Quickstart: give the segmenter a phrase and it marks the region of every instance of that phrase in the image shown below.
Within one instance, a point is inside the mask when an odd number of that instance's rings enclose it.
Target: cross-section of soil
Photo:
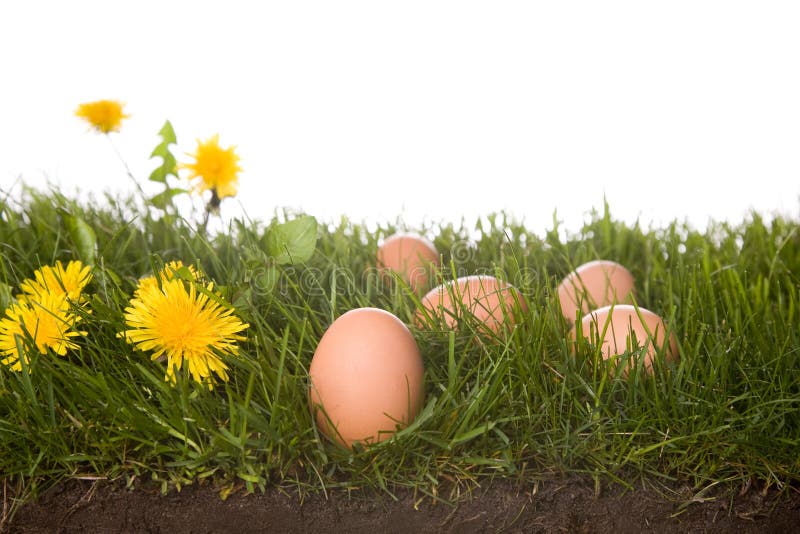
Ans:
[[[800,531],[800,492],[791,490],[780,493],[752,488],[698,492],[676,486],[670,489],[644,484],[631,491],[616,485],[597,489],[589,479],[573,478],[520,484],[503,481],[487,482],[447,504],[407,490],[389,494],[372,492],[334,492],[299,495],[275,488],[247,495],[237,492],[223,500],[214,485],[191,486],[163,495],[155,488],[139,487],[131,491],[117,484],[72,481],[59,485],[36,500],[21,507],[4,529],[16,533],[52,532],[67,533],[165,533],[270,532],[293,533],[322,532],[410,532],[421,533],[526,532],[615,533],[664,532],[760,532],[788,533]]]

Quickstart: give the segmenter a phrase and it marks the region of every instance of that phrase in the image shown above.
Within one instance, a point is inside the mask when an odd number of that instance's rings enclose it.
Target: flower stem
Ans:
[[[210,216],[212,212],[218,215],[220,206],[221,200],[218,195],[216,187],[211,188],[212,195],[209,201],[206,206],[203,223],[202,224],[203,233],[206,233],[207,226]]]

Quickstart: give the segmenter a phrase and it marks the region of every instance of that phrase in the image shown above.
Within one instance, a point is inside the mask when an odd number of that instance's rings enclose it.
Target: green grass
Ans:
[[[199,236],[185,220],[158,220],[131,200],[106,198],[96,207],[83,206],[57,192],[27,191],[20,199],[0,198],[1,303],[39,266],[78,258],[80,246],[65,228],[64,214],[78,215],[94,229],[98,248],[85,325],[88,334],[67,357],[33,357],[30,374],[0,369],[0,478],[26,495],[69,477],[160,481],[165,490],[210,478],[228,489],[242,486],[255,491],[277,483],[309,491],[371,487],[391,492],[398,487],[412,487],[422,495],[449,497],[438,488],[473,484],[485,477],[501,476],[524,481],[551,474],[580,473],[630,484],[639,478],[683,481],[699,488],[718,483],[743,484],[753,480],[780,487],[800,480],[800,331],[798,318],[800,263],[799,222],[778,218],[767,222],[755,214],[740,224],[715,224],[702,232],[677,222],[660,229],[616,222],[607,206],[577,233],[565,235],[557,225],[541,236],[499,213],[473,226],[448,224],[418,229],[431,237],[444,258],[441,278],[484,272],[502,276],[521,290],[530,306],[519,328],[491,342],[477,342],[471,321],[456,333],[414,328],[415,297],[398,285],[385,286],[362,274],[372,263],[378,241],[397,229],[386,225],[373,232],[347,221],[320,226],[316,250],[308,262],[269,269],[263,253],[265,236],[276,221],[238,221],[212,237]],[[388,309],[411,327],[426,365],[426,402],[417,420],[395,438],[364,450],[348,451],[320,438],[307,407],[307,371],[317,343],[334,317],[360,305]],[[242,319],[251,324],[239,358],[228,358],[232,379],[211,391],[181,378],[175,388],[163,380],[163,367],[116,336],[123,327],[123,311],[139,277],[153,271],[153,265],[173,258],[198,265],[224,290]],[[585,354],[572,356],[555,296],[556,284],[575,266],[600,257],[627,265],[637,280],[640,305],[662,315],[678,335],[682,358],[675,369],[657,368],[654,377],[611,378]]]

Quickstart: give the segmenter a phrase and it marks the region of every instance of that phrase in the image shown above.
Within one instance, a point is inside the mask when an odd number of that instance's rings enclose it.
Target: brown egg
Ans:
[[[377,308],[359,308],[347,312],[334,321],[322,337],[313,357],[309,371],[310,380],[309,397],[312,412],[321,431],[331,439],[349,447],[356,442],[377,443],[393,435],[398,427],[407,426],[418,414],[424,399],[423,375],[424,369],[419,349],[409,329],[393,314]]]
[[[632,303],[635,292],[634,280],[632,274],[623,266],[615,262],[604,260],[597,260],[583,264],[565,278],[558,287],[557,291],[562,313],[569,323],[574,323],[577,317],[582,317],[588,312],[611,304]]]
[[[407,234],[396,234],[385,240],[378,249],[377,256],[377,264],[379,268],[389,270],[400,276],[414,292],[419,292],[428,288],[433,268],[439,267],[440,261],[439,254],[432,243],[419,236]]]
[[[426,317],[434,317],[441,326],[448,329],[456,329],[459,320],[463,319],[463,310],[467,310],[490,331],[498,333],[502,325],[509,327],[515,323],[515,311],[527,311],[527,306],[523,296],[518,290],[509,284],[490,276],[478,275],[459,278],[436,287],[427,293],[421,300],[422,309],[417,311],[417,323],[423,325],[428,323]],[[457,304],[460,299],[461,306]]]
[[[621,304],[613,306],[606,306],[585,315],[581,321],[582,336],[592,343],[600,343],[602,347],[602,355],[605,360],[624,354],[627,350],[637,348],[644,349],[642,366],[647,373],[652,373],[654,358],[660,354],[669,362],[677,362],[679,358],[677,340],[674,333],[670,332],[669,339],[666,338],[667,327],[658,315],[641,307],[637,308],[631,305]],[[635,365],[634,361],[623,363],[621,370],[623,378],[628,376],[628,365]],[[573,341],[577,339],[577,329],[573,327],[571,334]],[[636,339],[636,347],[633,347],[633,335]]]

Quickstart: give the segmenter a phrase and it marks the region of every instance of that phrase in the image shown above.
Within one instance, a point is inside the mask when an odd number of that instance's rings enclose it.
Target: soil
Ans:
[[[190,486],[162,495],[157,487],[140,486],[130,490],[119,484],[72,480],[59,485],[19,508],[11,521],[6,521],[5,530],[11,533],[57,532],[62,533],[225,533],[273,532],[290,533],[325,532],[347,533],[370,532],[460,533],[487,532],[563,532],[578,533],[703,532],[786,533],[800,530],[800,492],[795,488],[780,492],[752,487],[698,492],[679,486],[668,488],[644,485],[632,491],[618,485],[603,486],[597,492],[591,479],[569,478],[519,485],[506,481],[489,481],[465,495],[455,496],[451,504],[405,490],[390,494],[365,491],[300,494],[277,488],[249,494],[239,490],[224,500],[212,484]],[[3,504],[7,514],[8,496]]]

